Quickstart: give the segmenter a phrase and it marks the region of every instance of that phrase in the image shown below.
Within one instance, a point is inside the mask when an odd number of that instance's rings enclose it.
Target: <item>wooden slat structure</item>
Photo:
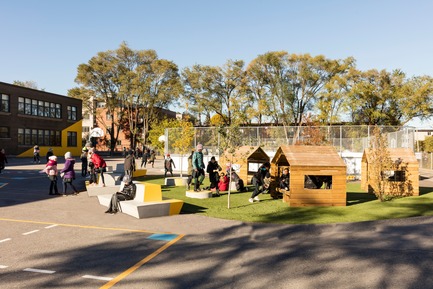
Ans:
[[[283,195],[283,201],[294,207],[305,206],[346,206],[346,165],[333,146],[298,146],[292,145],[279,147],[275,155],[271,161],[272,188],[278,187],[279,177],[285,167],[288,167],[290,172],[290,184],[289,191],[282,191]],[[323,182],[325,179],[328,185]],[[311,185],[313,179],[313,188]]]
[[[240,146],[234,153],[230,153],[226,150],[221,156],[218,161],[221,167],[224,169],[226,168],[226,164],[231,163],[235,167],[239,167],[239,172],[237,172],[239,176],[244,182],[246,184],[251,184],[251,179],[254,173],[257,172],[259,166],[264,163],[270,161],[270,158],[262,148],[258,146]]]
[[[394,162],[400,159],[401,163],[405,168],[404,177],[401,181],[396,181],[395,184],[400,183],[399,189],[404,189],[401,195],[412,196],[419,196],[419,164],[414,153],[412,149],[406,148],[388,148],[390,155],[391,160]],[[369,192],[370,193],[374,193],[373,187],[377,187],[373,182],[375,181],[371,177],[371,167],[373,162],[372,157],[372,149],[366,149],[363,154],[361,162],[361,189]]]

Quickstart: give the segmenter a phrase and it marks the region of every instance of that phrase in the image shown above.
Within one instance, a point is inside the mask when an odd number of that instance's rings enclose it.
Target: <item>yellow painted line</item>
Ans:
[[[99,288],[101,289],[106,289],[110,288],[120,281],[125,278],[143,265],[148,262],[168,248],[175,243],[181,239],[185,235],[178,235],[178,237],[172,240],[161,247],[157,250],[140,261],[134,265],[130,268],[126,270],[106,284],[103,286]]]
[[[35,221],[27,220],[19,220],[3,218],[0,218],[0,221],[18,222],[23,223],[43,224],[46,225],[55,225],[67,227],[83,228],[88,229],[108,230],[115,231],[122,231],[133,232],[146,233],[153,234],[157,233],[159,234],[164,233],[171,234],[173,233],[165,232],[156,232],[144,230],[131,229],[121,228],[99,227],[97,226],[77,225],[73,224],[65,224],[50,222]]]

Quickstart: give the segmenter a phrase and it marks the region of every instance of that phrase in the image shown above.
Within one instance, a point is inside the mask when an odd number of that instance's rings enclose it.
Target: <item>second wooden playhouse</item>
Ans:
[[[279,177],[285,167],[289,168],[290,174],[290,184],[289,191],[283,191],[283,200],[291,206],[346,206],[346,165],[333,146],[298,146],[292,145],[279,147],[271,162],[272,187],[278,189]]]

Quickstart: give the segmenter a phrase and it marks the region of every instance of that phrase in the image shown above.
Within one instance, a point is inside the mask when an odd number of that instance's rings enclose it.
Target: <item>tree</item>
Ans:
[[[166,135],[165,134],[165,130],[168,128],[174,128],[179,127],[180,124],[177,120],[164,118],[164,119],[158,121],[154,123],[149,131],[148,138],[149,143],[153,146],[152,147],[162,152],[164,152],[164,143],[159,141],[160,136]]]
[[[213,113],[220,115],[226,125],[230,125],[232,121],[233,116],[242,117],[244,122],[246,120],[245,116],[239,112],[244,112],[246,100],[244,97],[244,89],[245,73],[243,69],[244,61],[238,61],[228,60],[223,67],[201,66],[195,66],[190,69],[188,68],[183,71],[183,81],[186,86],[186,92],[185,96],[190,103],[196,106],[195,111],[207,111],[206,118],[208,124],[210,120],[210,114]]]
[[[45,91],[45,89],[44,88],[40,89],[35,81],[24,81],[14,80],[12,84],[15,85],[20,86],[37,90]]]
[[[135,147],[136,140],[141,140],[143,144],[147,144],[147,136],[151,123],[157,119],[161,108],[165,108],[169,105],[176,102],[182,90],[177,67],[173,62],[159,58],[154,50],[144,50],[138,51],[130,49],[126,43],[122,43],[118,49],[113,51],[100,52],[87,63],[79,65],[76,81],[85,88],[93,91],[96,100],[105,102],[107,113],[113,117],[110,127],[106,127],[111,139],[111,150],[113,150],[116,142],[119,130],[123,129],[131,139],[131,147]]]
[[[348,96],[351,100],[349,104],[351,119],[354,124],[385,125],[403,125],[415,117],[425,118],[432,115],[433,95],[433,82],[431,77],[415,77],[411,79],[407,79],[404,73],[399,70],[388,72],[384,70],[379,71],[374,69],[362,72],[354,69],[348,75],[349,87]]]
[[[178,120],[179,129],[178,134],[174,133],[173,137],[176,139],[172,145],[173,149],[174,148],[179,152],[181,156],[180,161],[180,177],[182,177],[183,167],[183,159],[184,155],[191,151],[193,144],[192,144],[195,134],[194,128],[192,124],[189,120],[185,119],[187,120]]]

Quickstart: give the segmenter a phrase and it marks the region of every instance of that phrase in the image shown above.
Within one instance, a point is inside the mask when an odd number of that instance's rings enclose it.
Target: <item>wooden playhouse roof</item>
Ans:
[[[280,146],[271,162],[274,163],[281,157],[285,157],[290,165],[291,166],[303,166],[326,167],[332,166],[335,167],[346,167],[346,165],[342,158],[339,156],[335,148],[331,146],[319,146],[297,145],[288,145],[284,146]]]
[[[390,155],[391,160],[394,161],[400,158],[406,163],[418,163],[418,161],[412,149],[406,148],[388,148]],[[372,153],[372,149],[365,149],[363,154],[362,159],[363,162],[368,161],[366,162],[371,162]]]
[[[270,158],[262,148],[258,146],[240,146],[233,154],[234,159],[239,158],[253,160],[261,161],[265,159],[267,159],[268,162]],[[224,154],[227,158],[230,158],[232,154],[231,154],[226,151]]]

